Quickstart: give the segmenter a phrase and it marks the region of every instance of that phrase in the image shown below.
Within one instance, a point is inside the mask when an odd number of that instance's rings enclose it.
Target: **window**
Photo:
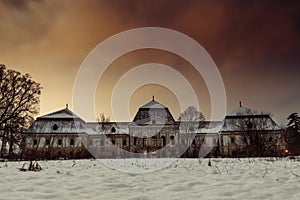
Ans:
[[[104,146],[104,140],[100,140],[100,146]]]
[[[115,140],[113,140],[115,139],[111,140],[111,142],[114,146],[115,143]]]
[[[48,139],[46,139],[46,145],[50,145],[50,140]]]
[[[34,139],[33,144],[35,147],[37,144],[37,139]]]
[[[250,122],[248,122],[247,127],[250,131],[253,127],[253,124]]]
[[[147,146],[147,138],[143,138],[143,146]]]
[[[58,139],[58,145],[62,145],[62,139]]]
[[[233,137],[231,137],[231,143],[234,144],[235,142],[235,138]]]
[[[138,138],[136,137],[134,137],[134,146],[137,146],[138,142]]]
[[[175,143],[174,136],[170,136],[171,144],[172,145],[176,144]]]
[[[165,136],[162,136],[161,138],[162,142],[162,146],[165,146],[166,144],[166,140]]]
[[[181,144],[185,144],[185,142],[186,144],[185,139],[181,139]]]
[[[154,146],[154,147],[158,145],[155,143],[157,143],[157,139],[156,136],[152,136],[152,146]]]
[[[90,140],[89,143],[90,146],[93,146],[93,140]]]
[[[196,145],[196,143],[195,139],[193,139],[192,144],[195,145]]]
[[[56,124],[54,124],[52,128],[53,128],[54,131],[58,130],[58,125]]]
[[[70,145],[74,145],[74,143],[75,143],[73,138],[71,139],[70,140]]]
[[[127,140],[125,139],[123,139],[123,146],[126,146],[127,144]]]
[[[271,137],[269,137],[269,142],[272,142],[273,140],[273,138]]]
[[[117,132],[116,131],[115,127],[112,127],[111,132],[113,133]]]

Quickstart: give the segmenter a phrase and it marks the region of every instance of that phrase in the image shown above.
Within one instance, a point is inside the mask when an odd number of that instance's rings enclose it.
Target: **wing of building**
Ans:
[[[245,156],[270,156],[283,155],[285,147],[284,143],[283,134],[284,130],[275,123],[269,114],[263,113],[240,105],[240,106],[226,116],[223,122],[222,126],[220,130],[220,148],[222,156],[238,157]]]

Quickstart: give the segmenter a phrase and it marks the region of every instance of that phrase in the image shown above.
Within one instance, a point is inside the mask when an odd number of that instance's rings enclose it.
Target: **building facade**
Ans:
[[[285,151],[285,143],[283,135],[284,130],[275,123],[269,114],[262,113],[252,109],[244,107],[241,105],[226,116],[224,120],[221,128],[219,132],[220,140],[220,155],[227,157],[241,157],[264,156],[283,156]]]
[[[201,121],[195,122],[183,121],[185,122],[176,121],[167,107],[156,101],[153,96],[153,100],[139,108],[132,122],[86,122],[67,108],[37,118],[24,134],[23,132],[24,140],[23,158],[28,160],[33,159],[71,159],[94,158],[118,158],[141,157],[204,157],[221,156],[225,157],[248,156],[256,156],[251,150],[250,146],[253,146],[253,141],[260,139],[255,137],[263,135],[264,141],[268,140],[267,144],[268,148],[263,154],[257,156],[269,156],[278,155],[284,151],[284,144],[282,138],[283,130],[273,121],[269,115],[260,114],[256,111],[241,106],[226,116],[224,120],[215,122]]]

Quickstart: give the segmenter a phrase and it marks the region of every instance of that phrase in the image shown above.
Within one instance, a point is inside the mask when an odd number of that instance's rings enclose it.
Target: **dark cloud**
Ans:
[[[300,107],[298,102],[300,79],[298,78],[300,61],[300,1],[292,0],[287,1],[277,0],[258,1],[222,0],[207,1],[197,0],[153,0],[149,1],[133,0],[91,0],[87,1],[83,0],[66,1],[54,0],[35,1],[17,0],[2,0],[0,4],[0,59],[5,61],[9,58],[14,61],[16,52],[18,52],[18,60],[30,63],[41,62],[50,68],[54,68],[58,71],[68,72],[65,66],[76,69],[89,51],[100,42],[112,35],[131,28],[147,26],[153,26],[164,27],[180,31],[190,36],[199,42],[213,58],[220,70],[224,79],[228,97],[230,110],[241,99],[246,99],[254,107],[267,100],[272,112],[277,113],[278,102],[290,102],[288,109],[294,105],[295,111]],[[20,51],[24,46],[30,50]],[[277,94],[274,98],[268,94]],[[56,64],[50,65],[48,60]],[[61,66],[56,68],[52,66]]]
[[[24,0],[3,0],[3,3],[7,5],[9,7],[19,9],[26,9],[27,7],[27,5],[28,1]]]

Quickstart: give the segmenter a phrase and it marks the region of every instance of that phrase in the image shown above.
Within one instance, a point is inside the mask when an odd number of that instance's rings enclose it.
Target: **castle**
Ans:
[[[101,158],[160,157],[207,157],[220,156],[224,157],[257,156],[279,156],[284,155],[285,146],[283,138],[283,129],[276,124],[268,114],[261,113],[241,105],[226,116],[223,121],[200,121],[196,122],[186,121],[175,121],[168,108],[156,101],[153,96],[152,101],[140,107],[132,122],[86,122],[74,113],[67,107],[63,109],[37,118],[34,122],[23,134],[25,140],[23,157],[26,159],[68,159]]]

